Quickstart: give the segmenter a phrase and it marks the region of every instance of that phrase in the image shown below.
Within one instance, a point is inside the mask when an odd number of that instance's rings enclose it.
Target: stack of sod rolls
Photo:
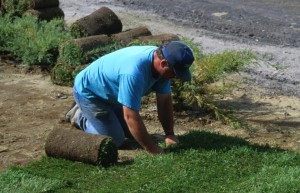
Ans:
[[[73,23],[72,23],[70,27],[72,36],[77,37],[75,38],[104,34],[111,34],[121,32],[123,27],[121,22],[117,15],[110,9],[106,7],[101,7],[101,8],[84,17],[77,20]]]
[[[95,135],[87,133],[77,129],[58,128],[51,131],[46,141],[45,147],[45,151],[48,157],[61,158],[73,161],[77,161],[91,164],[95,165],[108,166],[113,164],[117,162],[118,157],[118,153],[117,148],[111,137],[106,136],[102,135]]]
[[[30,10],[29,8],[25,13],[26,14],[30,14],[35,16],[42,20],[51,20],[55,18],[64,18],[64,14],[63,10],[59,7],[59,0],[26,0],[29,5]]]
[[[74,39],[67,40],[60,45],[59,52],[59,56],[57,62],[51,72],[51,81],[55,84],[67,86],[72,86],[76,74],[96,59],[106,54],[126,46],[135,45],[139,41],[159,46],[161,44],[170,41],[180,39],[176,34],[164,34],[152,35],[151,31],[147,27],[143,26],[127,29],[122,31],[123,26],[121,21],[115,13],[110,9],[106,7],[100,7],[100,8],[88,15],[81,18],[70,24],[70,31]]]

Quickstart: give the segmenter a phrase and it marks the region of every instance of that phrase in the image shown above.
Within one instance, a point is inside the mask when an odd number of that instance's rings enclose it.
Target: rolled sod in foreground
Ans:
[[[144,27],[139,27],[131,29],[115,34],[112,35],[112,39],[113,39],[119,42],[123,45],[125,45],[129,43],[133,40],[136,39],[141,36],[148,36],[152,35],[148,28]]]
[[[121,22],[117,15],[111,10],[109,8],[105,7],[101,7],[101,8],[92,13],[91,14],[77,20],[70,26],[71,33],[75,38],[82,37],[104,34],[112,34],[121,32],[123,27]]]
[[[37,9],[30,9],[25,12],[25,14],[30,14],[37,17],[38,18],[42,20],[46,20],[49,21],[55,18],[64,18],[64,13],[62,9],[58,7],[51,7],[53,8]]]
[[[45,147],[45,151],[47,156],[57,158],[62,158],[73,161],[77,161],[90,164],[97,165],[107,166],[116,163],[118,158],[118,153],[117,148],[111,137],[100,135],[95,135],[87,133],[77,129],[57,128],[52,131],[49,135],[46,141]]]

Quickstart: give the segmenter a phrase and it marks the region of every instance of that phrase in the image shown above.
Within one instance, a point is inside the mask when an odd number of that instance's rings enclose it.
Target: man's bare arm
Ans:
[[[171,94],[158,94],[156,95],[157,99],[157,104],[158,116],[163,128],[166,135],[174,135],[174,128],[173,107]]]
[[[133,110],[125,106],[123,106],[124,118],[128,126],[131,133],[135,139],[148,153],[153,155],[163,153],[163,149],[158,146],[151,138],[149,134],[146,129],[141,117],[140,116],[139,111]]]
[[[164,130],[166,137],[165,141],[167,146],[170,145],[179,143],[179,141],[175,135],[174,132],[174,126],[173,107],[172,98],[171,94],[158,94],[156,95],[157,99],[157,102],[158,116]]]

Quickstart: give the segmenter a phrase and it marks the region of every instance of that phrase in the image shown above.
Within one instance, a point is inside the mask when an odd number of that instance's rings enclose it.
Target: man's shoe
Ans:
[[[64,116],[64,121],[68,122],[72,122],[70,121],[72,120],[74,115],[76,112],[78,108],[78,107],[75,101],[72,103],[72,105],[69,109]]]

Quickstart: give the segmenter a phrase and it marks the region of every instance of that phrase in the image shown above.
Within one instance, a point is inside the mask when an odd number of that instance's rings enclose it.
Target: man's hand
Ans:
[[[137,142],[151,155],[153,155],[160,154],[164,152],[162,148],[157,145],[151,138],[148,132],[147,131],[145,126],[139,114],[139,111],[133,110],[125,106],[123,106],[124,118],[132,135]]]
[[[156,147],[151,149],[152,150],[147,150],[147,151],[150,155],[154,155],[163,154],[164,152],[164,151],[161,147],[157,146]]]
[[[179,142],[178,138],[174,135],[167,135],[165,139],[166,147],[173,145],[175,145],[179,143]]]

